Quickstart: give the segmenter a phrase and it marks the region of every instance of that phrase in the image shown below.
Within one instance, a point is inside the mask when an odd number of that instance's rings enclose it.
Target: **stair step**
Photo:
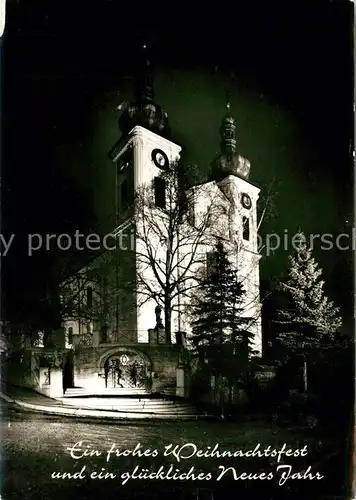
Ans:
[[[111,389],[103,391],[91,391],[87,389],[81,388],[77,388],[73,389],[67,389],[64,394],[66,397],[79,396],[90,395],[88,396],[103,395],[146,395],[151,394],[150,391],[145,390],[141,389]]]
[[[112,404],[113,401],[118,401],[121,405],[128,404],[132,404],[136,402],[142,404],[153,404],[155,405],[160,403],[167,405],[188,404],[192,404],[187,401],[183,401],[175,400],[160,398],[134,398],[112,397],[108,398],[102,397],[97,397],[77,396],[69,398],[63,397],[62,399],[69,401],[79,400],[81,401],[90,400],[94,402],[95,401],[101,404],[106,404],[104,403]]]
[[[90,396],[86,393],[83,394],[78,388],[72,388],[68,398],[67,390],[64,398],[58,398],[63,404],[85,409],[89,408],[99,410],[127,412],[128,413],[153,414],[160,415],[169,418],[179,417],[180,418],[198,417],[201,413],[193,404],[185,400],[180,400],[160,398],[153,398],[141,397],[137,395],[133,397],[128,397],[118,396],[116,399],[113,394],[109,394],[107,398],[103,395],[100,397]]]
[[[111,392],[117,393],[121,393],[119,392],[126,393],[130,393],[149,392],[145,389],[139,388],[110,388],[106,389],[101,389],[100,392],[105,393],[113,393]],[[67,387],[66,392],[91,392],[91,390],[87,388],[68,388]]]
[[[72,398],[69,400],[66,398],[59,398],[64,403],[74,405],[79,404],[77,405],[92,406],[94,405],[103,407],[114,406],[122,408],[131,408],[135,407],[144,408],[166,408],[172,410],[182,408],[190,408],[195,407],[188,402],[160,401],[126,401],[122,402],[114,399],[111,401],[101,401],[96,399],[94,400],[90,398]]]

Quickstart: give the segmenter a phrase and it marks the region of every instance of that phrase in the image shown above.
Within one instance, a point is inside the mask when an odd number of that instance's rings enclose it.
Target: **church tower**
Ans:
[[[232,265],[236,270],[238,281],[242,284],[244,291],[242,299],[243,316],[247,319],[247,328],[253,338],[252,345],[254,350],[261,354],[262,348],[261,344],[260,291],[258,239],[257,203],[260,189],[249,180],[250,168],[250,162],[236,152],[235,123],[229,112],[230,105],[227,105],[227,113],[222,121],[220,130],[221,140],[221,152],[212,164],[210,180],[203,184],[193,187],[194,193],[194,220],[199,216],[201,220],[206,221],[206,243],[200,247],[205,255],[206,269],[209,265],[210,253],[215,250],[215,245],[218,240],[223,243],[224,247],[228,254]],[[189,317],[184,324],[185,329],[189,331]]]
[[[130,222],[133,221],[135,208],[135,195],[143,189],[152,189],[154,203],[159,206],[165,203],[165,187],[160,176],[161,171],[179,160],[181,147],[169,140],[170,132],[167,113],[158,105],[154,102],[153,77],[151,66],[146,53],[146,46],[143,46],[143,51],[136,75],[136,83],[135,100],[127,105],[119,119],[119,126],[122,136],[109,153],[109,156],[116,168],[116,202],[117,226],[112,232],[118,236],[122,231],[130,231]],[[148,298],[136,290],[132,290],[126,299],[122,316],[127,318],[121,325],[122,330],[128,332],[124,337],[123,344],[131,343],[148,342],[148,330],[155,327],[157,318],[155,312],[157,304],[152,298]],[[137,256],[140,252],[140,242],[134,235],[132,239],[134,247],[129,251],[118,249],[120,265],[131,271],[132,282],[136,280],[138,261]],[[147,282],[151,279],[149,268],[147,270]]]
[[[260,189],[249,180],[250,172],[250,162],[238,154],[236,149],[235,126],[234,120],[230,113],[230,105],[227,103],[227,112],[222,121],[220,130],[221,142],[221,152],[213,163],[211,177],[229,202],[228,219],[227,223],[228,233],[226,237],[229,243],[232,262],[237,270],[237,275],[242,284],[245,291],[244,302],[244,316],[250,319],[249,324],[249,331],[254,334],[254,349],[261,354],[262,348],[260,307],[260,289],[258,239],[257,203],[259,196]]]

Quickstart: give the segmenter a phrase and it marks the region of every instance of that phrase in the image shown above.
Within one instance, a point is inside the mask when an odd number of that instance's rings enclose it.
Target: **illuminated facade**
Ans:
[[[127,106],[119,120],[122,136],[108,154],[116,171],[116,227],[111,229],[117,237],[125,234],[131,248],[118,248],[113,252],[105,252],[63,285],[63,301],[68,300],[68,296],[75,297],[65,316],[66,347],[73,348],[73,382],[76,387],[100,393],[110,388],[150,391],[187,396],[187,371],[184,367],[186,344],[189,339],[189,286],[179,292],[184,274],[184,283],[193,284],[219,238],[223,242],[245,291],[243,307],[245,316],[249,319],[249,329],[254,336],[254,349],[261,353],[261,327],[259,289],[259,270],[257,204],[260,189],[249,181],[250,163],[236,152],[235,129],[234,121],[228,112],[221,125],[221,152],[213,163],[210,180],[187,190],[187,217],[172,237],[168,247],[175,243],[177,251],[171,251],[171,268],[167,267],[168,239],[162,236],[165,222],[162,218],[162,209],[171,201],[161,172],[180,162],[181,147],[170,140],[167,113],[154,103],[150,70],[146,68],[138,80],[135,101]],[[176,282],[177,291],[171,304],[169,335],[167,333],[160,281],[166,269],[172,269],[171,279]],[[182,234],[186,236],[186,245],[178,245]],[[147,198],[137,198],[139,192],[150,193]]]

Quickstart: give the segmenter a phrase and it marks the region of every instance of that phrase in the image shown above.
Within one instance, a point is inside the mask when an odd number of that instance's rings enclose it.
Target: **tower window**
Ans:
[[[87,298],[86,303],[87,301],[87,306],[88,308],[92,308],[93,296],[93,290],[91,286],[87,287]]]
[[[73,344],[73,327],[69,327],[68,330],[68,344],[71,345]]]
[[[209,276],[213,273],[215,264],[216,262],[216,253],[214,252],[207,252],[206,255],[206,275]]]
[[[120,208],[125,209],[123,210],[127,209],[133,204],[134,200],[134,196],[133,183],[131,179],[124,179],[121,183],[119,189],[120,190],[119,195],[119,203],[121,204]]]
[[[154,188],[155,204],[156,206],[161,208],[165,208],[166,204],[166,185],[165,180],[159,177],[155,177],[154,180]]]
[[[108,334],[108,326],[109,325],[105,324],[101,327],[100,336],[100,343],[105,343],[107,342]]]
[[[125,208],[128,206],[128,183],[126,179],[124,179],[120,187],[120,198],[122,207]]]
[[[249,241],[250,239],[250,226],[249,222],[250,222],[248,217],[244,216],[243,217],[243,238],[244,240]]]

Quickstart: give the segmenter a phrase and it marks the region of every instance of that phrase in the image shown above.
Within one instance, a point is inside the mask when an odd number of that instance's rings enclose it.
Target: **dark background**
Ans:
[[[353,126],[353,80],[352,33],[353,5],[350,1],[268,2],[246,2],[227,4],[180,5],[179,11],[171,3],[158,9],[148,3],[144,7],[135,3],[131,9],[120,2],[100,0],[91,2],[55,1],[38,4],[28,0],[8,2],[5,35],[2,42],[3,104],[3,165],[2,172],[3,222],[2,233],[16,233],[15,242],[2,262],[4,311],[9,319],[26,320],[39,305],[46,292],[53,268],[53,258],[42,251],[29,259],[26,255],[26,234],[35,232],[60,233],[81,229],[85,232],[95,227],[95,212],[90,192],[72,174],[58,152],[69,145],[83,145],[93,140],[95,127],[93,110],[106,93],[129,87],[138,47],[144,42],[148,44],[156,67],[166,76],[173,70],[184,75],[214,74],[218,72],[237,86],[241,96],[249,92],[292,117],[295,130],[289,156],[290,164],[308,189],[318,196],[320,179],[332,187],[331,195],[324,195],[317,214],[306,211],[305,220],[301,220],[287,204],[293,185],[281,197],[278,214],[288,214],[278,228],[309,224],[309,229],[317,232],[321,221],[324,228],[329,224],[333,233],[349,231],[353,224],[353,180],[352,176]],[[352,319],[352,253],[334,251],[320,257],[327,274],[327,285],[331,295],[342,308],[346,318]],[[262,263],[262,286],[282,269],[278,265]],[[269,176],[267,162],[257,161],[255,177],[263,183]],[[188,144],[190,123],[180,124],[183,141],[185,129]],[[249,157],[257,154],[259,139],[257,133]],[[306,203],[306,195],[299,186],[300,206]],[[201,124],[196,121],[194,132],[199,138]],[[168,114],[175,116],[172,104]],[[222,116],[223,108],[218,108],[217,114]],[[218,131],[218,122],[212,125]]]

